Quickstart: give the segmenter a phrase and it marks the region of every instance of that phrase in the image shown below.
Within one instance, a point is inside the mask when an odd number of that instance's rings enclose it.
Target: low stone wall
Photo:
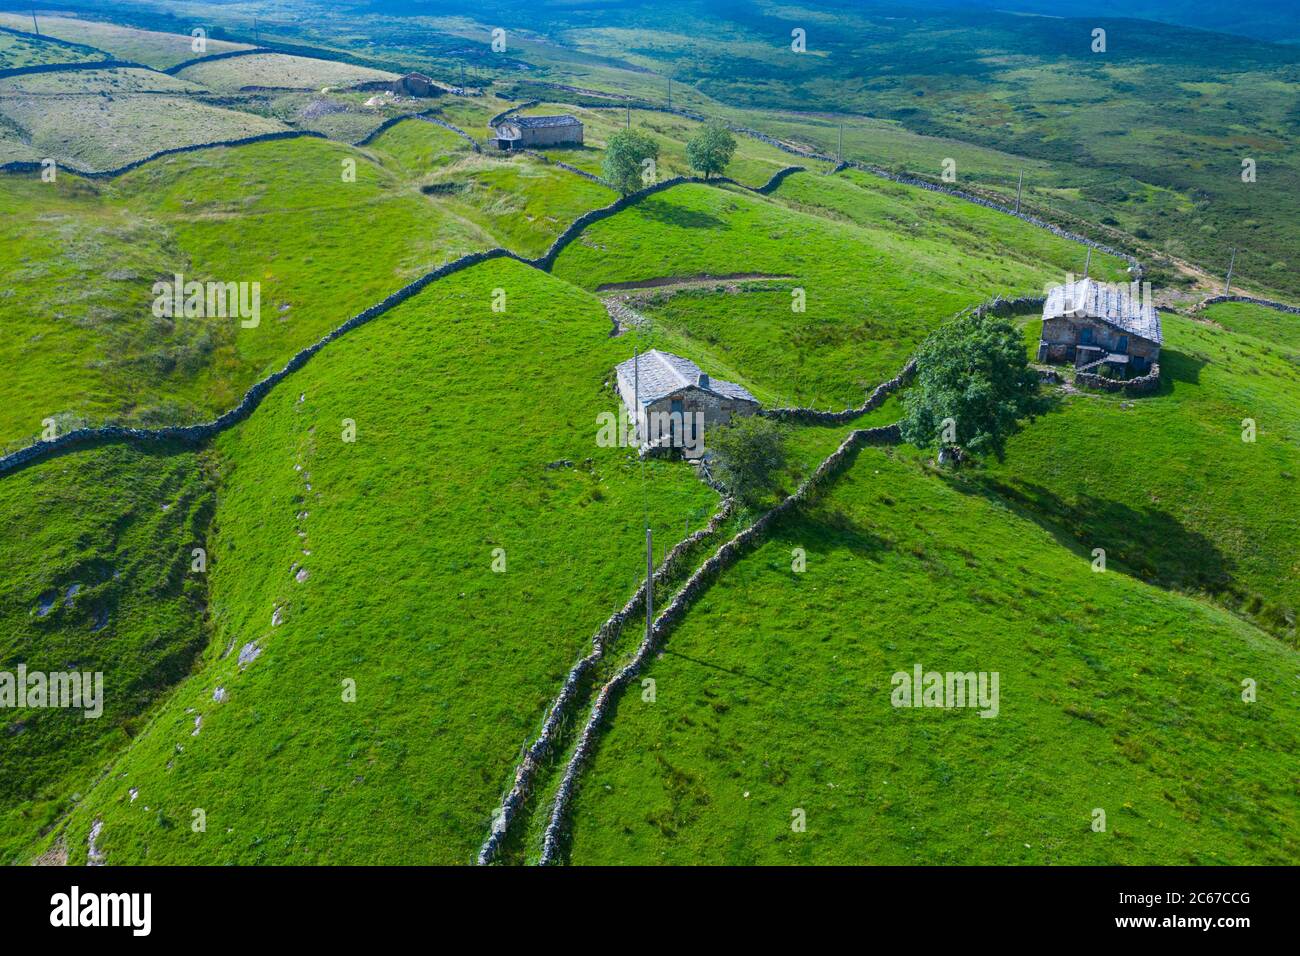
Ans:
[[[177,441],[201,443],[246,418],[276,384],[301,367],[327,344],[397,306],[436,280],[489,259],[514,256],[505,249],[495,249],[469,254],[427,273],[337,327],[315,343],[299,351],[280,369],[251,386],[238,405],[210,422],[186,426],[169,426],[153,429],[141,429],[113,425],[75,430],[48,441],[40,441],[0,458],[0,476],[29,463],[77,447],[100,442],[152,441],[157,442]]]
[[[546,865],[556,862],[563,828],[581,769],[590,755],[601,725],[619,690],[638,674],[658,646],[684,615],[686,611],[724,569],[735,563],[748,547],[757,542],[778,519],[811,497],[827,480],[838,472],[861,447],[873,444],[895,444],[902,440],[899,426],[894,424],[876,428],[853,431],[794,493],[725,543],[695,571],[656,620],[632,659],[600,689],[560,783],[544,835],[540,864]]]
[[[117,168],[101,171],[85,170],[60,162],[58,168],[88,179],[107,179],[114,178],[163,157],[209,149],[241,146],[264,142],[305,137],[327,139],[323,133],[307,130],[284,130],[236,139],[189,145],[162,150]],[[41,170],[41,163],[32,161],[17,161],[0,165],[0,172],[35,172]]]
[[[496,813],[487,839],[481,849],[477,861],[479,865],[488,865],[495,861],[512,822],[528,798],[541,763],[556,744],[571,707],[576,699],[583,677],[603,656],[609,640],[618,634],[627,621],[645,607],[646,587],[644,581],[626,604],[601,625],[594,636],[592,652],[578,661],[571,669],[544,722],[541,732],[526,752],[516,771],[513,785]],[[733,499],[726,498],[705,527],[685,538],[671,549],[654,573],[654,584],[661,587],[675,571],[684,554],[698,542],[714,534],[730,516],[733,509]]]
[[[779,421],[794,421],[818,424],[833,424],[847,422],[877,408],[894,392],[909,382],[915,373],[917,360],[913,357],[895,377],[877,386],[860,406],[839,411],[826,411],[805,407],[782,408],[761,410],[757,414]]]
[[[369,145],[383,133],[406,120],[418,120],[442,127],[458,135],[467,141],[475,152],[481,152],[480,144],[466,131],[441,119],[435,113],[435,109],[421,112],[404,114],[399,116],[391,117],[380,124],[361,139],[351,144],[355,147],[365,147]]]
[[[1218,295],[1209,297],[1195,305],[1192,311],[1199,311],[1211,305],[1222,303],[1241,303],[1252,304],[1266,307],[1290,314],[1300,315],[1300,307],[1271,300],[1242,295],[1230,295]]]
[[[203,56],[184,61],[160,71],[169,75],[176,75],[187,68],[201,64],[213,62],[250,55],[271,53],[275,51],[259,47],[253,47],[249,49],[234,50]]]
[[[1144,395],[1154,393],[1159,388],[1160,372],[1159,364],[1155,363],[1145,375],[1127,380],[1113,379],[1087,372],[1074,372],[1074,384],[1108,392],[1123,392],[1129,395]]]
[[[537,100],[528,100],[511,107],[497,114],[490,119],[487,124],[488,128],[495,132],[496,126],[512,113],[524,109],[539,105],[541,101]]]
[[[776,190],[787,177],[796,172],[806,171],[806,167],[795,165],[785,167],[778,171],[763,185],[752,190],[757,193],[765,195],[769,194]]]
[[[26,75],[95,70],[122,69],[136,69],[157,72],[152,68],[136,62],[113,59],[107,59],[100,61],[42,64],[23,67],[0,69],[0,79]]]
[[[554,160],[540,151],[532,149],[518,149],[510,152],[527,155],[547,165],[553,165],[578,175],[598,184],[610,187],[609,183],[599,176],[562,161]]]

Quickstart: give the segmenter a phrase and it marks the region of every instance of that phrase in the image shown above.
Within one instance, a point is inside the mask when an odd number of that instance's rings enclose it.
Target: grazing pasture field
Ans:
[[[709,290],[680,292],[647,313],[674,336],[690,340],[721,376],[743,383],[766,402],[840,408],[860,403],[866,392],[899,371],[923,336],[939,322],[994,295],[1034,294],[1083,259],[1083,247],[1045,234],[1017,220],[918,190],[886,183],[872,190],[838,178],[802,172],[786,179],[772,200],[731,189],[689,184],[664,191],[590,228],[558,257],[555,273],[589,290],[610,283],[666,278],[757,273],[788,278],[733,295]],[[1094,255],[1094,274],[1122,275],[1118,260]],[[804,291],[805,311],[795,312],[797,289]]]
[[[87,47],[73,46],[52,42],[34,35],[0,30],[0,70],[20,68],[52,64],[95,61],[105,59],[102,53]]]
[[[627,125],[629,117],[625,110],[584,108],[558,103],[545,103],[522,110],[519,115],[573,114],[584,124],[584,143],[581,149],[558,147],[545,149],[545,154],[600,176],[605,143],[610,136]],[[658,179],[699,174],[689,167],[685,153],[686,144],[704,124],[680,116],[643,110],[630,110],[630,126],[650,136],[660,147],[657,169]],[[818,172],[828,171],[828,164],[793,155],[752,137],[736,134],[737,150],[725,174],[746,185],[761,186],[778,170],[793,165],[801,165]]]
[[[349,87],[365,82],[394,80],[397,74],[335,61],[273,53],[267,53],[199,63],[179,71],[178,75],[213,90],[231,92],[246,88],[321,89],[325,87]]]
[[[102,715],[86,718],[84,709],[3,709],[0,718],[0,763],[10,771],[0,775],[0,863],[26,864],[31,843],[68,811],[119,750],[144,729],[150,708],[184,677],[204,645],[206,592],[201,576],[191,573],[193,547],[202,547],[214,499],[200,456],[190,451],[106,446],[37,464],[0,480],[0,484],[0,575],[0,671],[13,674],[21,663],[30,672],[102,673]]]
[[[0,178],[0,208],[17,241],[0,245],[0,356],[13,371],[0,386],[0,447],[26,443],[39,434],[44,417],[59,417],[61,430],[80,420],[160,424],[205,421],[233,406],[253,382],[281,366],[293,353],[413,279],[451,259],[494,242],[459,220],[439,214],[438,208],[354,149],[317,139],[297,139],[196,152],[157,160],[112,181],[88,181],[63,173],[53,185],[32,176]],[[158,319],[152,313],[154,283],[179,273],[203,281],[260,283],[260,323],[251,329],[230,318]],[[341,181],[344,159],[356,160],[356,182]]]
[[[160,71],[197,57],[252,48],[251,45],[207,38],[205,53],[193,52],[191,36],[140,29],[104,22],[37,14],[41,34],[103,51],[109,58],[142,64]],[[33,28],[30,14],[0,12],[0,26],[28,32]]]
[[[572,821],[572,862],[579,864],[1095,864],[1284,863],[1300,852],[1300,815],[1288,763],[1300,722],[1290,702],[1297,688],[1298,653],[1225,612],[1116,573],[1093,574],[1085,544],[1056,538],[965,479],[939,477],[910,452],[866,449],[819,504],[799,513],[718,580],[693,608],[644,675],[655,680],[655,701],[625,693],[579,790]],[[999,714],[983,720],[976,710],[891,707],[892,674],[924,671],[999,672]],[[1270,689],[1251,705],[1240,698],[1245,676]],[[806,571],[791,572],[794,547],[806,549]],[[1106,811],[1106,832],[1091,829],[1096,808]],[[807,831],[793,830],[801,810]]]
[[[180,96],[160,95],[59,95],[57,109],[51,108],[50,96],[17,94],[0,98],[0,116],[15,128],[20,139],[42,156],[89,171],[102,171],[117,168],[163,150],[196,144],[234,140],[288,129],[283,124],[253,114],[217,107]]]
[[[640,463],[625,449],[596,446],[596,415],[618,401],[604,383],[632,345],[609,337],[607,318],[595,298],[516,262],[497,259],[438,281],[406,303],[329,346],[267,398],[251,418],[215,442],[221,464],[210,549],[212,638],[202,664],[81,804],[68,831],[73,863],[85,860],[86,834],[96,818],[105,823],[98,842],[110,863],[361,863],[470,863],[526,737],[535,731],[563,675],[601,622],[633,592],[644,565],[643,538],[647,514],[662,550],[704,522],[718,500],[682,463]],[[208,832],[197,836],[188,826],[194,806],[206,809]],[[508,289],[507,312],[491,311],[495,288]],[[344,442],[345,419],[356,424],[355,442]],[[347,681],[355,682],[355,702],[343,701]]]
[[[1060,397],[1056,408],[1009,442],[1005,463],[989,462],[981,477],[987,488],[1052,529],[1106,552],[1107,561],[1138,577],[1167,588],[1212,596],[1295,646],[1296,613],[1300,610],[1300,560],[1294,544],[1300,539],[1300,367],[1293,347],[1268,342],[1288,316],[1272,310],[1221,309],[1217,306],[1202,314],[1209,319],[1216,314],[1242,331],[1218,328],[1171,313],[1163,313],[1162,385],[1159,394],[1134,400],[1115,395],[1073,394]],[[1027,345],[1038,343],[1039,321],[1026,327]],[[1243,441],[1246,418],[1256,425],[1252,441]]]
[[[542,255],[559,234],[585,212],[612,202],[618,196],[613,190],[558,167],[524,156],[501,157],[473,154],[434,170],[422,185],[437,208],[471,222],[494,237],[495,242],[524,256]]]

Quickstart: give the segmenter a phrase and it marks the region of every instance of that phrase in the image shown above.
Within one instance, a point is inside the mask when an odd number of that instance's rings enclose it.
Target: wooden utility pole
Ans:
[[[1087,254],[1086,258],[1085,265],[1084,279],[1087,279],[1089,274],[1090,269],[1091,247],[1090,245],[1087,249]]]
[[[627,111],[626,128],[630,130],[630,105],[627,106]]]
[[[646,590],[646,636],[649,640],[653,626],[653,565],[652,542],[652,530],[647,524],[646,533],[646,553],[647,567]]]
[[[837,151],[837,161],[843,163],[843,158],[842,150],[843,142],[843,125],[842,121],[839,125],[839,129]]]
[[[1015,209],[1015,213],[1019,214],[1020,210],[1023,179],[1023,171],[1021,171],[1019,175],[1016,198]]]
[[[1225,281],[1224,295],[1228,295],[1230,291],[1230,285],[1232,273],[1235,263],[1236,246],[1233,246],[1229,267]]]
[[[461,79],[460,85],[462,94],[464,93],[466,88],[465,83],[465,65],[463,60],[460,65],[460,69]]]
[[[32,15],[34,31],[37,36],[41,36],[37,22],[36,12],[34,8],[32,11]]]
[[[671,111],[672,105],[672,80],[670,75],[668,78],[668,97],[667,106]]]

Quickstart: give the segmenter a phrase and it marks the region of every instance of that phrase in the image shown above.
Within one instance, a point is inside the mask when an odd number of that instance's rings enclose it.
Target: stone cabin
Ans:
[[[1158,363],[1162,342],[1161,321],[1153,303],[1143,302],[1136,285],[1100,283],[1094,280],[1084,279],[1051,288],[1044,305],[1042,332],[1037,354],[1038,361],[1056,363],[1072,362],[1076,370],[1121,379],[1147,374]]]
[[[511,116],[495,125],[494,138],[498,149],[504,150],[566,145],[581,145],[583,141],[583,124],[575,117],[567,114],[551,116]]]
[[[439,96],[445,91],[430,77],[419,72],[411,72],[392,82],[392,90],[395,94],[425,98]]]
[[[617,384],[620,395],[637,429],[637,435],[642,447],[671,447],[688,449],[687,454],[701,450],[704,436],[699,429],[729,422],[734,415],[753,415],[759,408],[759,403],[746,389],[734,383],[713,379],[689,359],[657,350],[651,350],[617,365]]]

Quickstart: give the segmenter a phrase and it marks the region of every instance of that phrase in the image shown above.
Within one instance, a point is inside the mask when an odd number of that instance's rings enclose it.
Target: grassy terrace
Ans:
[[[525,738],[535,731],[563,675],[601,622],[636,589],[646,507],[662,549],[705,521],[717,498],[681,464],[649,464],[645,480],[625,449],[596,448],[595,414],[617,404],[603,383],[631,343],[609,337],[605,312],[591,296],[517,263],[498,260],[452,276],[321,353],[243,424],[218,440],[217,506],[210,540],[212,637],[200,671],[185,682],[78,810],[68,836],[73,861],[84,859],[88,827],[96,817],[105,821],[100,843],[112,862],[470,862]],[[207,834],[194,834],[189,825],[194,806],[208,812]],[[241,671],[238,655],[252,641],[262,653]],[[496,287],[508,292],[506,313],[490,310]],[[356,443],[340,440],[344,417],[356,422]],[[356,703],[341,702],[343,680],[356,681]],[[497,547],[505,549],[506,572],[491,572]],[[546,468],[564,458],[575,466]]]
[[[1286,760],[1300,728],[1291,700],[1296,688],[1297,652],[1223,611],[1155,588],[1120,573],[1093,574],[1084,544],[1058,539],[964,479],[947,481],[926,470],[913,453],[866,450],[820,504],[792,521],[711,587],[645,674],[656,680],[656,702],[625,695],[578,793],[571,858],[573,863],[1284,863],[1298,852],[1300,815]],[[927,670],[1000,672],[1000,712],[994,720],[970,710],[892,708],[890,675],[919,663]],[[1239,696],[1245,676],[1259,681],[1260,701],[1245,705]],[[807,550],[807,571],[791,573],[791,551]],[[1094,807],[1107,811],[1107,832],[1090,830]],[[792,832],[793,810],[806,811],[807,832]]]

